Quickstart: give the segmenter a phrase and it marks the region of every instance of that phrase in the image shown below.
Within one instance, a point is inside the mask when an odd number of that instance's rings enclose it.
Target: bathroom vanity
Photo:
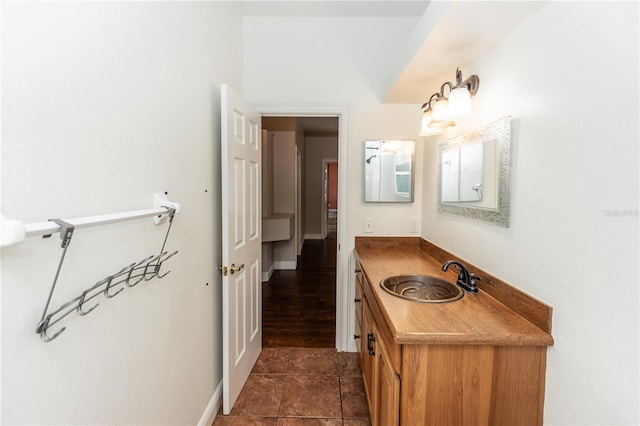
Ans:
[[[553,344],[551,333],[551,307],[485,272],[465,263],[470,271],[481,278],[478,294],[466,293],[463,298],[449,303],[425,303],[403,299],[383,291],[379,283],[390,275],[417,274],[436,276],[455,283],[458,275],[453,270],[442,272],[442,262],[458,258],[420,238],[401,238],[357,237],[355,245],[356,271],[356,292],[355,303],[356,333],[364,383],[373,425],[541,425],[543,421],[543,407],[547,347]]]

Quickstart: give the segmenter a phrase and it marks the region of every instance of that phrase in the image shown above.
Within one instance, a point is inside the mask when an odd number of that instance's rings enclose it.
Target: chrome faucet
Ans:
[[[459,275],[457,280],[457,284],[469,292],[477,294],[478,290],[476,281],[481,279],[474,274],[470,274],[464,265],[457,261],[452,260],[443,264],[442,271],[447,271],[450,265],[456,266],[459,271]]]

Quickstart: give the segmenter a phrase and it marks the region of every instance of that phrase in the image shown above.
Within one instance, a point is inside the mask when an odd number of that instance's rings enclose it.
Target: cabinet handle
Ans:
[[[354,301],[354,303],[358,303],[362,301],[361,300],[360,298],[355,298]]]
[[[357,334],[354,334],[354,339],[359,339],[361,336]]]
[[[375,356],[375,351],[373,347],[373,342],[377,341],[376,340],[375,337],[373,333],[369,333],[367,336],[367,347],[369,355]]]
[[[363,271],[359,268],[357,268],[353,271],[356,273],[360,273]]]

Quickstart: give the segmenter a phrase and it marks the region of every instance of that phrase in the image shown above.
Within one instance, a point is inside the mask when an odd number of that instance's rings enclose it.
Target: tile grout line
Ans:
[[[284,390],[285,390],[288,378],[289,367],[291,360],[292,347],[288,349],[287,361],[284,373],[284,379],[281,393],[280,398],[276,420],[276,426],[278,425],[281,416],[280,416],[282,408],[283,401],[284,395]]]

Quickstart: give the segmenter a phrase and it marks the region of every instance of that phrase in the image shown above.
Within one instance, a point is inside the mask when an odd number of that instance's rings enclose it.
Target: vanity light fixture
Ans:
[[[454,85],[450,82],[446,82],[441,85],[440,91],[433,94],[426,103],[422,105],[423,114],[420,135],[426,137],[441,134],[445,128],[455,126],[455,119],[468,116],[472,114],[471,97],[475,95],[479,87],[479,79],[477,75],[473,75],[463,81],[461,72],[458,68],[456,71],[456,84]],[[445,87],[449,87],[449,98],[444,95]]]

